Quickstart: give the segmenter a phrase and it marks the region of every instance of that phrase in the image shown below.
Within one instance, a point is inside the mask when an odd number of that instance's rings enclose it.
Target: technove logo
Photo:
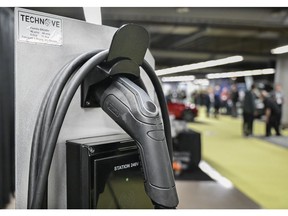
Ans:
[[[30,15],[20,14],[21,20],[21,21],[31,23],[39,24],[47,26],[47,27],[51,25],[51,26],[55,27],[60,28],[60,21],[50,19],[46,18],[42,18]]]

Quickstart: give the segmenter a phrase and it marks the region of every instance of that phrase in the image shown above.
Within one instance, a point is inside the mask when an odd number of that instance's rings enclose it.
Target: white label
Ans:
[[[130,168],[139,166],[139,162],[132,162],[134,163],[130,163],[117,166],[114,167],[114,171],[116,171]]]
[[[63,42],[62,37],[63,39],[62,32],[62,21],[61,19],[38,15],[31,13],[30,13],[19,11],[18,14],[18,40],[21,41],[26,42],[46,44],[57,45],[62,45]]]

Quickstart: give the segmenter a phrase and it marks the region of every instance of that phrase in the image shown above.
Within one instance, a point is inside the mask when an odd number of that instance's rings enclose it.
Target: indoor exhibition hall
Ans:
[[[288,208],[288,28],[288,9],[283,7],[0,7],[0,211],[6,209],[189,209],[244,209],[271,210]]]

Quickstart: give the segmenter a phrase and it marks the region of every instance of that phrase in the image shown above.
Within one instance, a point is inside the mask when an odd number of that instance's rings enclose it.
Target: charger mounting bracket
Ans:
[[[115,33],[113,37],[110,45],[108,57],[103,63],[92,70],[91,71],[84,80],[81,85],[81,108],[91,108],[100,107],[100,106],[95,99],[94,92],[96,85],[100,82],[104,80],[109,77],[118,76],[124,76],[128,77],[137,83],[143,87],[142,83],[140,79],[140,67],[144,60],[145,55],[149,45],[149,35],[145,28],[138,25],[132,24],[127,24],[120,27]]]

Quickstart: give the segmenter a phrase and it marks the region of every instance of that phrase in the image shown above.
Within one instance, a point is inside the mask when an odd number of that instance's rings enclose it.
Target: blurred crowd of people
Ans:
[[[191,96],[191,101],[197,105],[206,107],[206,116],[208,117],[213,116],[218,119],[220,113],[223,114],[230,115],[235,118],[242,113],[243,121],[243,136],[253,136],[253,123],[255,118],[260,118],[265,120],[266,126],[265,136],[271,136],[271,129],[275,130],[276,135],[280,136],[281,134],[280,130],[282,111],[282,106],[284,102],[281,87],[278,83],[272,91],[268,92],[265,90],[259,88],[258,89],[254,83],[249,90],[239,90],[236,84],[232,84],[230,88],[226,87],[221,88],[218,84],[213,88],[211,86],[204,90],[198,92],[194,92]]]
[[[226,86],[221,89],[220,85],[216,85],[213,89],[213,87],[209,87],[205,90],[200,91],[198,92],[194,92],[192,95],[192,102],[196,104],[196,105],[205,106],[206,108],[206,114],[208,118],[212,115],[216,118],[218,118],[219,114],[226,114],[234,116],[232,117],[237,117],[237,103],[239,100],[239,93],[236,85],[234,84],[233,84],[230,91]]]

